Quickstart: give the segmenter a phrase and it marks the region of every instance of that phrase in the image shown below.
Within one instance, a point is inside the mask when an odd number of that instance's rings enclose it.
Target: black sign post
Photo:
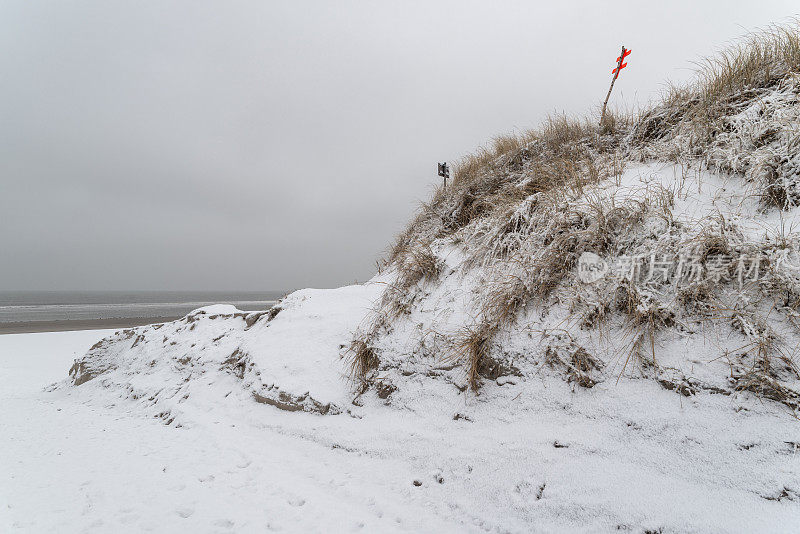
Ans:
[[[443,184],[446,189],[447,184],[447,180],[449,177],[449,167],[446,162],[438,163],[438,175],[443,177]]]

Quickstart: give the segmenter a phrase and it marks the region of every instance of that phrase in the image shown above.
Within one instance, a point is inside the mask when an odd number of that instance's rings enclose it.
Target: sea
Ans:
[[[226,292],[212,291],[59,291],[0,291],[0,333],[30,332],[134,326],[180,318],[195,309],[212,304],[231,304],[243,311],[259,311],[271,308],[286,291]]]

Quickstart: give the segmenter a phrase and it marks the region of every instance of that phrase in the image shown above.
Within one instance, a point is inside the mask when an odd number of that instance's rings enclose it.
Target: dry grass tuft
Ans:
[[[793,192],[794,182],[788,187],[780,178],[794,174],[787,171],[784,154],[776,154],[769,145],[781,136],[789,125],[781,114],[760,121],[770,123],[768,128],[753,132],[749,118],[731,119],[749,106],[760,105],[759,116],[770,109],[771,102],[763,98],[784,86],[794,86],[800,69],[800,25],[796,21],[784,26],[773,26],[763,31],[751,34],[739,42],[700,62],[696,81],[685,87],[670,86],[661,104],[644,113],[632,127],[630,139],[633,148],[642,150],[645,157],[704,158],[709,165],[724,172],[741,173],[762,183],[764,204],[783,208],[800,200],[800,196]],[[791,87],[784,87],[790,101],[796,91]],[[645,145],[656,141],[662,142],[651,146]]]
[[[406,244],[398,253],[394,263],[397,273],[395,282],[389,285],[384,293],[379,312],[388,317],[395,318],[408,311],[413,300],[413,290],[417,284],[424,280],[432,282],[437,280],[441,271],[442,263],[427,243],[414,246]]]
[[[737,378],[736,383],[736,391],[747,391],[756,394],[757,396],[783,403],[793,409],[800,407],[800,396],[797,392],[782,385],[776,380],[761,372],[751,372]]]
[[[350,376],[359,384],[363,391],[368,386],[370,373],[378,367],[379,359],[368,337],[364,336],[353,340],[346,354],[349,362],[350,372]]]
[[[514,135],[503,135],[495,138],[493,142],[493,156],[497,158],[507,154],[518,153],[525,141],[520,136]]]
[[[760,396],[783,403],[792,408],[797,408],[800,404],[800,394],[779,382],[783,376],[788,374],[795,378],[800,378],[800,373],[792,358],[782,353],[778,346],[779,341],[776,335],[763,320],[753,314],[735,313],[732,318],[732,325],[743,333],[750,341],[739,358],[752,355],[752,364],[742,372],[734,372],[733,377],[736,391],[748,391]]]
[[[454,167],[454,175],[453,185],[464,186],[475,182],[485,173],[491,170],[494,162],[497,156],[493,153],[484,149],[480,149],[474,154],[468,155],[456,163]]]
[[[625,370],[634,356],[643,368],[658,367],[655,345],[655,339],[659,330],[675,325],[675,312],[649,294],[643,292],[632,283],[626,281],[617,287],[615,299],[617,307],[629,320],[629,329],[632,334],[627,356],[622,368],[621,375]],[[649,354],[645,350],[649,345]]]
[[[751,34],[744,39],[713,56],[705,58],[700,64],[700,96],[707,107],[731,98],[737,98],[748,90],[755,88],[761,89],[773,86],[788,73],[800,71],[800,33],[796,21],[792,24],[784,26],[773,25],[762,31]]]
[[[399,265],[400,274],[399,279],[402,281],[398,284],[403,288],[406,289],[414,285],[424,278],[434,282],[439,275],[441,267],[440,262],[431,249],[429,244],[424,244],[409,250],[402,261]]]
[[[454,359],[461,361],[465,365],[466,371],[467,382],[470,388],[474,391],[478,390],[480,383],[480,377],[489,357],[490,341],[496,331],[490,324],[483,322],[474,327],[464,329],[458,338],[454,353]]]

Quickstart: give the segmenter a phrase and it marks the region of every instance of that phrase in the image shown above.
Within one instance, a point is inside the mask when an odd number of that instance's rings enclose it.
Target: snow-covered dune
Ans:
[[[385,284],[370,283],[333,290],[303,290],[284,298],[273,312],[246,315],[230,307],[200,309],[180,321],[123,331],[101,341],[75,363],[70,377],[42,395],[73,413],[61,420],[83,424],[78,412],[89,408],[109,419],[120,439],[106,441],[109,456],[144,469],[136,477],[126,476],[127,491],[153,492],[161,501],[129,496],[123,515],[114,512],[119,489],[100,502],[95,491],[119,478],[111,472],[105,481],[90,467],[87,507],[60,512],[84,527],[90,520],[132,531],[154,522],[146,513],[149,508],[166,525],[222,531],[252,531],[272,527],[296,530],[465,531],[661,531],[665,532],[750,531],[792,532],[799,523],[800,429],[784,405],[746,394],[726,395],[703,390],[688,396],[645,379],[605,380],[590,388],[576,387],[546,365],[488,380],[476,396],[446,377],[452,366],[393,374],[392,387],[357,394],[341,357],[350,335],[364,320]],[[159,459],[169,477],[149,467],[149,460],[121,459],[123,450],[143,450]],[[161,480],[185,480],[178,492]],[[88,446],[80,440],[62,445],[69,455],[71,446]],[[71,485],[81,478],[63,483],[68,494]],[[87,425],[89,437],[99,431]]]
[[[237,400],[242,397],[290,411],[306,411],[324,414],[345,412],[351,404],[350,386],[341,349],[349,340],[349,336],[370,309],[381,288],[377,282],[331,290],[306,289],[291,294],[270,310],[247,314],[227,305],[216,305],[198,309],[177,321],[120,331],[94,345],[85,356],[76,360],[70,371],[70,384],[111,389],[135,401],[148,413],[153,413],[168,422],[180,425],[183,408],[198,402],[215,403],[214,397],[224,398],[236,391]]]

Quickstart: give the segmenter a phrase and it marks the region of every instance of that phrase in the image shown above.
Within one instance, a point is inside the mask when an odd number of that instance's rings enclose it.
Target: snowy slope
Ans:
[[[290,411],[303,411],[326,414],[347,411],[351,398],[346,376],[347,370],[340,356],[341,348],[349,341],[348,337],[369,309],[381,288],[378,283],[332,290],[307,289],[293,293],[269,311],[246,314],[231,306],[216,305],[198,309],[178,321],[122,331],[97,343],[83,358],[79,358],[70,370],[71,383],[77,386],[87,383],[118,392],[137,402],[143,410],[163,419],[169,424],[184,425],[182,414],[188,410],[205,409],[230,395],[238,402],[254,400]]]
[[[60,339],[24,354],[23,336],[0,336],[0,355],[20,368],[6,367],[4,391],[25,374],[30,382],[10,388],[3,415],[8,473],[2,524],[21,531],[154,531],[253,532],[273,529],[291,531],[594,532],[598,531],[727,532],[755,531],[794,532],[800,523],[800,427],[783,405],[744,394],[726,395],[703,392],[687,397],[644,379],[605,380],[590,388],[575,387],[545,367],[487,382],[478,395],[462,392],[438,372],[396,374],[393,392],[370,391],[357,397],[346,379],[341,347],[363,320],[382,283],[331,290],[304,290],[285,298],[277,315],[246,316],[230,308],[200,310],[179,321],[116,333],[82,356],[72,378],[41,391],[50,374],[42,377],[38,364],[18,364],[49,353],[54,366],[65,370],[70,355],[55,359]],[[243,366],[228,361],[238,348]],[[277,402],[259,402],[259,394]]]

